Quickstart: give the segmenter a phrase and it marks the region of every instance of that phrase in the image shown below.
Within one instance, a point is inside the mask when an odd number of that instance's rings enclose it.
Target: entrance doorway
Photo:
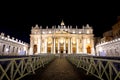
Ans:
[[[87,46],[87,53],[90,54],[91,54],[91,47],[89,46]]]
[[[76,47],[73,47],[73,54],[76,54]]]
[[[64,51],[64,49],[61,45],[60,49],[60,53],[63,53]]]
[[[34,55],[37,51],[37,45],[34,45],[33,48],[33,53]]]
[[[48,47],[47,49],[47,53],[51,53],[51,47]]]

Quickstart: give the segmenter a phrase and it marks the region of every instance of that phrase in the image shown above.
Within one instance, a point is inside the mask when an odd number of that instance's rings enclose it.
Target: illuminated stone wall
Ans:
[[[0,55],[28,55],[28,44],[20,40],[14,38],[13,36],[11,39],[9,35],[7,35],[6,37],[4,33],[1,33],[0,38]]]
[[[120,16],[118,16],[118,22],[116,23],[112,26],[112,30],[108,31],[107,30],[104,34],[103,32],[103,37],[100,42],[96,45],[96,51],[98,56],[120,56]]]
[[[98,56],[120,56],[120,38],[115,39],[107,42],[98,43],[100,44],[96,45],[96,51]]]
[[[45,29],[42,29],[42,26],[35,25],[37,26],[33,27],[32,26],[30,37],[30,54],[38,54],[42,53],[55,54],[63,53],[64,54],[87,54],[94,55],[94,36],[92,27],[87,24],[86,26],[82,26],[81,30],[77,25],[74,29],[73,26],[66,26],[63,21],[62,21],[60,25],[56,26],[52,26],[52,28],[49,28],[47,25]]]

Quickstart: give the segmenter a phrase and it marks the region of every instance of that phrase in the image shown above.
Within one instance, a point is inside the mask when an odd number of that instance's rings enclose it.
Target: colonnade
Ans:
[[[55,54],[60,53],[68,54],[75,53],[87,53],[87,49],[86,48],[87,44],[88,44],[86,39],[83,38],[83,39],[79,37],[74,37],[68,36],[70,37],[66,37],[60,36],[62,37],[55,36],[57,37],[44,37],[41,39],[39,39],[38,44],[36,48],[37,48],[36,51],[38,53],[51,53]],[[93,40],[92,39],[88,39],[90,40],[90,43],[89,43],[91,47],[91,52],[93,52],[92,47],[93,49],[94,44],[93,46]],[[92,42],[92,46],[91,44]]]

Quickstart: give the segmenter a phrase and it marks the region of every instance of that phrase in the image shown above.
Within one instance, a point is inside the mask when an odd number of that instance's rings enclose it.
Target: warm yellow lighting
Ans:
[[[88,26],[83,26],[81,29],[76,26],[75,27],[77,28],[73,28],[71,25],[67,26],[65,24],[63,20],[61,20],[61,23],[57,26],[52,26],[52,28],[51,29],[47,27],[45,28],[47,29],[42,29],[42,26],[41,28],[37,30],[36,28],[32,28],[32,32],[30,36],[31,36],[30,38],[31,42],[30,47],[31,48],[33,49],[32,51],[34,54],[35,50],[34,52],[34,44],[38,45],[37,46],[37,51],[35,52],[39,53],[50,53],[54,54],[61,53],[70,54],[74,53],[77,54],[81,53],[88,54],[88,52],[94,53],[93,52],[92,48],[94,48],[94,43],[93,39],[94,34],[92,32],[91,34],[92,28],[87,25]],[[37,32],[37,33],[33,35],[34,31]],[[35,31],[36,30],[38,31]]]
[[[87,34],[89,34],[89,30],[87,30]]]
[[[26,47],[24,45],[24,50],[26,50]]]
[[[51,33],[51,31],[48,32]]]
[[[74,38],[72,43],[75,44],[76,44],[76,42]]]
[[[61,39],[60,42],[63,43],[64,41],[65,40]]]
[[[102,51],[102,47],[100,47],[99,49],[100,53]]]
[[[91,40],[87,39],[87,43],[90,43],[90,41]]]
[[[73,41],[73,45],[74,44],[77,42]]]
[[[52,43],[52,39],[49,37],[47,40],[48,44],[51,44]]]
[[[75,33],[75,31],[72,32]]]
[[[48,44],[52,43],[50,42],[52,41],[48,41]]]

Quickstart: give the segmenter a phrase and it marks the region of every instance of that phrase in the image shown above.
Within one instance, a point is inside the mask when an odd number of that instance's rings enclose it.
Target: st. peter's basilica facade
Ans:
[[[57,54],[61,53],[66,54],[90,54],[94,55],[95,54],[94,49],[94,36],[92,27],[87,24],[86,26],[82,26],[82,27],[80,30],[77,25],[74,29],[72,26],[66,26],[63,21],[62,21],[60,25],[56,26],[52,26],[52,28],[48,28],[48,27],[47,25],[45,29],[43,29],[41,25],[40,28],[37,24],[35,27],[32,27],[30,37],[30,54],[33,55],[33,54],[35,55],[44,53],[51,54]]]

